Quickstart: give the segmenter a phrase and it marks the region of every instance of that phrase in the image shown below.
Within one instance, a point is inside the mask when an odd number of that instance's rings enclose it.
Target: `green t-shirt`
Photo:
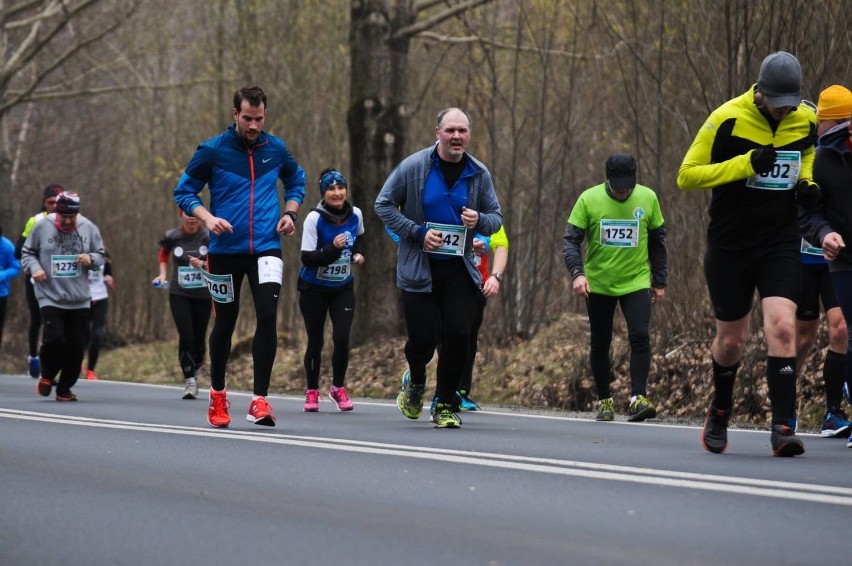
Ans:
[[[619,201],[608,195],[604,183],[583,191],[568,218],[569,223],[586,231],[587,248],[584,269],[592,293],[613,296],[620,296],[640,290],[650,288],[651,278],[648,254],[648,230],[662,227],[664,221],[656,194],[650,188],[637,184],[629,197],[624,201]]]

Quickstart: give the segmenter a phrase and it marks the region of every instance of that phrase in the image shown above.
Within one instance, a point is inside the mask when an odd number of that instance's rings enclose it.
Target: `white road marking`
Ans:
[[[418,459],[584,478],[701,490],[722,493],[738,494],[852,507],[852,488],[674,471],[576,461],[424,447],[364,441],[220,429],[216,430],[172,425],[161,425],[112,420],[104,420],[7,409],[0,409],[0,418],[109,429],[172,434],[264,443]]]

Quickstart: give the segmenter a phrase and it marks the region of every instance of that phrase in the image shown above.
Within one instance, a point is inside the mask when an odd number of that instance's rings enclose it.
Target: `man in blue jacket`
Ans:
[[[460,108],[447,108],[438,114],[435,131],[437,143],[421,150],[403,160],[391,173],[377,197],[374,208],[388,229],[399,237],[397,272],[397,285],[402,291],[404,313],[408,336],[405,353],[409,368],[403,375],[402,389],[397,399],[398,408],[407,418],[416,419],[421,416],[426,378],[426,364],[431,360],[438,342],[442,341],[441,355],[448,371],[438,374],[435,402],[431,411],[433,426],[440,428],[459,428],[462,422],[457,415],[456,393],[466,364],[468,345],[476,312],[476,294],[482,292],[482,279],[474,263],[473,236],[476,232],[488,236],[500,229],[503,219],[490,174],[486,166],[466,152],[470,139],[470,117]]]
[[[297,212],[305,194],[305,173],[290,153],[283,140],[263,130],[268,98],[259,86],[247,86],[235,91],[233,113],[234,123],[225,131],[199,145],[174,191],[175,201],[182,210],[202,221],[210,233],[207,284],[214,302],[214,325],[209,341],[211,368],[211,383],[208,422],[219,429],[230,425],[225,374],[240,303],[240,288],[243,277],[247,277],[254,301],[257,323],[252,347],[254,371],[254,395],[245,419],[256,425],[275,426],[275,417],[266,399],[277,346],[277,303],[282,281],[283,269],[280,235],[294,236]],[[280,178],[284,186],[285,212],[281,215],[276,184]],[[209,211],[198,196],[206,185],[210,193]]]

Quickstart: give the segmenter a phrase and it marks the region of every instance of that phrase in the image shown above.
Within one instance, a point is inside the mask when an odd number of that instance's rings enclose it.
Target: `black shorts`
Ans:
[[[820,311],[820,300],[825,311],[839,306],[829,272],[828,263],[818,263],[808,264],[802,263],[801,268],[801,292],[800,299],[797,304],[797,311],[796,315],[798,320],[807,321],[818,320]]]
[[[801,277],[800,253],[798,242],[794,244],[749,250],[734,251],[722,250],[708,246],[704,259],[704,271],[716,320],[731,322],[741,319],[751,311],[755,289],[761,299],[769,297],[783,297],[797,303],[800,295]]]

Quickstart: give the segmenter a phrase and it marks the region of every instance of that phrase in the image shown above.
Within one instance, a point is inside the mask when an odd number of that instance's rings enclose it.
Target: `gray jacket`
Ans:
[[[391,173],[375,201],[374,209],[389,230],[399,237],[397,269],[397,286],[402,290],[416,292],[431,292],[431,272],[429,262],[429,254],[423,251],[417,234],[425,224],[423,205],[423,193],[427,177],[433,164],[433,157],[437,150],[434,144],[411,155],[398,164]],[[468,184],[468,207],[479,212],[478,225],[472,230],[467,230],[464,260],[468,272],[475,283],[481,287],[481,276],[475,266],[472,245],[474,232],[487,236],[499,230],[503,220],[490,173],[484,165],[470,154],[466,154],[478,171]]]
[[[88,280],[88,269],[95,270],[104,264],[104,248],[102,238],[97,226],[83,215],[78,214],[76,228],[69,233],[59,232],[54,223],[54,214],[50,214],[36,223],[23,245],[21,262],[24,272],[29,276],[40,269],[44,270],[49,278],[43,282],[34,282],[34,292],[40,308],[51,306],[70,310],[90,307],[91,295]],[[53,264],[65,263],[56,256],[76,256],[83,253],[90,254],[93,262],[90,268],[77,267],[77,276],[53,277]]]

